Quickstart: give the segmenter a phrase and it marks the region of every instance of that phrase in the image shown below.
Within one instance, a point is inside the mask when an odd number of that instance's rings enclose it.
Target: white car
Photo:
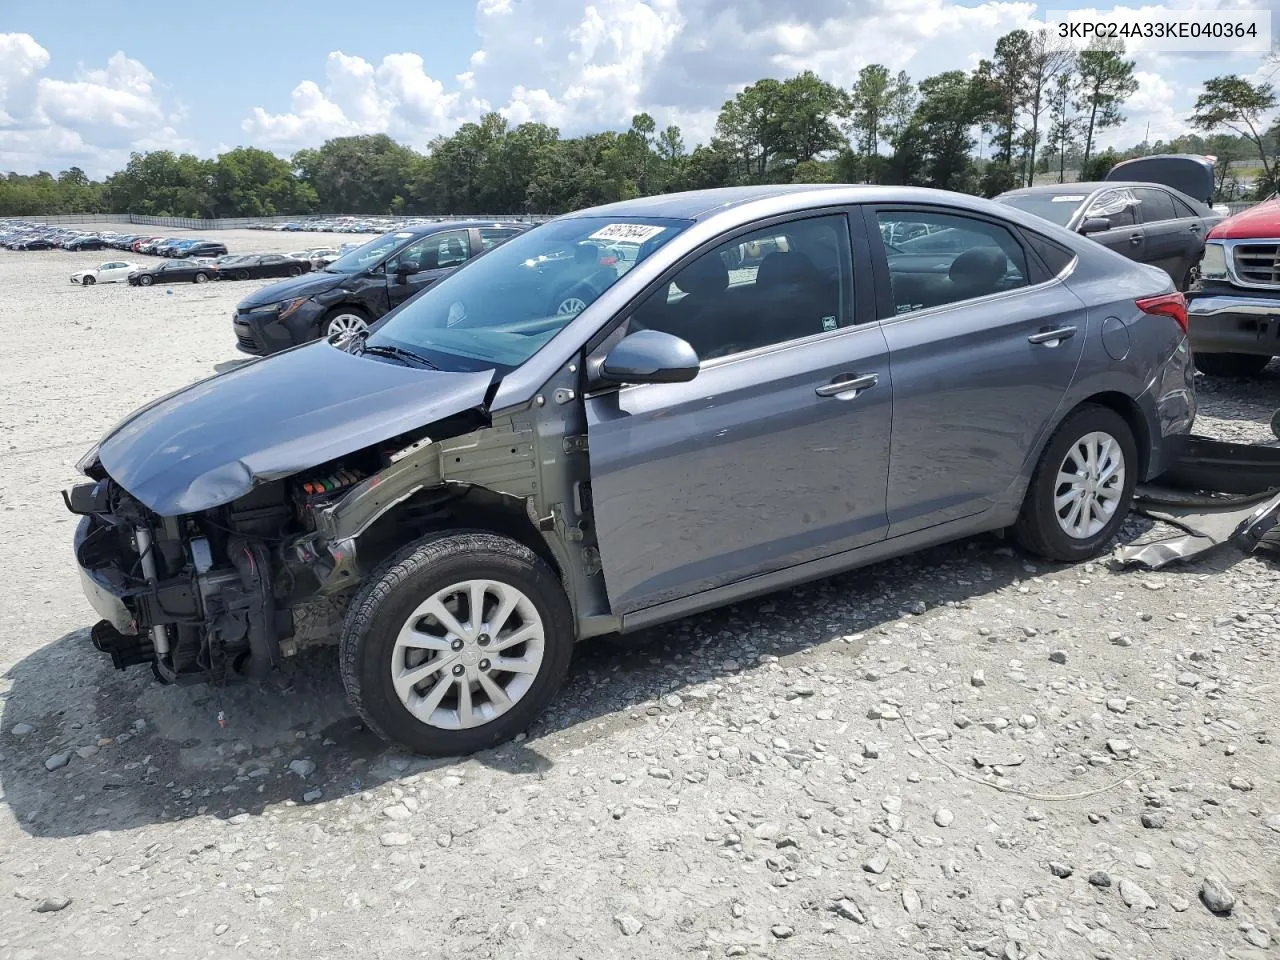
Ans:
[[[91,268],[72,274],[70,279],[72,283],[87,286],[97,283],[126,282],[129,272],[138,268],[138,264],[122,261],[111,261],[100,264],[97,268]]]

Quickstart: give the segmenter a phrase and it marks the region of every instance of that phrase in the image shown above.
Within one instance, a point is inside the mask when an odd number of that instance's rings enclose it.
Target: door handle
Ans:
[[[1077,331],[1076,327],[1072,326],[1041,331],[1028,337],[1028,342],[1032,344],[1041,345],[1055,346],[1060,342],[1071,338]]]
[[[1142,235],[1136,233],[1129,236],[1129,243],[1132,245],[1136,245],[1142,242]]]
[[[851,399],[863,390],[868,389],[878,384],[878,374],[867,374],[834,381],[815,388],[815,393],[821,397],[834,397],[838,399]]]
[[[1198,223],[1194,223],[1189,226],[1190,231],[1194,233],[1199,233],[1203,227]]]

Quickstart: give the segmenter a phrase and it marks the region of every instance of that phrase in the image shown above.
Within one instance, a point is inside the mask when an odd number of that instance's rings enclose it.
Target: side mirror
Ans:
[[[396,282],[401,284],[406,283],[409,276],[414,272],[412,268],[409,264],[398,264],[395,270],[394,275]]]
[[[640,330],[625,337],[613,347],[605,357],[598,372],[605,381],[621,384],[670,383],[686,382],[695,378],[699,370],[700,361],[692,346],[681,338],[657,330]]]
[[[1089,235],[1094,233],[1103,232],[1111,229],[1111,223],[1109,218],[1105,217],[1087,217],[1081,224],[1079,228],[1079,232],[1084,235]]]

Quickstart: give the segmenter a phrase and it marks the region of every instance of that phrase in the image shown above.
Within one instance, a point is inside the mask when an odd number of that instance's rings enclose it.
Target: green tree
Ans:
[[[1252,144],[1262,165],[1264,183],[1260,192],[1264,196],[1277,188],[1275,159],[1276,139],[1274,132],[1277,97],[1271,84],[1262,82],[1256,84],[1236,75],[1213,77],[1205,83],[1203,92],[1197,98],[1191,123],[1196,129],[1212,132],[1228,129]]]
[[[398,198],[403,206],[408,188],[423,160],[420,154],[396,142],[384,134],[332,138],[318,148],[299,150],[293,157],[293,165],[298,174],[315,192],[320,210],[331,213],[388,213]]]
[[[1101,130],[1119,125],[1124,119],[1120,107],[1139,87],[1133,76],[1135,63],[1123,58],[1123,43],[1118,43],[1081,51],[1077,61],[1078,84],[1074,108],[1082,114],[1084,135],[1083,158],[1087,162],[1092,155],[1096,134]]]
[[[919,99],[911,120],[899,140],[895,166],[906,175],[904,182],[914,182],[945,189],[969,192],[976,188],[972,150],[975,144],[970,131],[986,117],[991,115],[990,91],[985,77],[968,75],[962,71],[949,71],[926,79],[919,84]],[[913,160],[918,170],[913,175],[910,170]]]
[[[215,215],[219,217],[257,217],[311,212],[319,200],[314,189],[296,177],[290,163],[267,151],[250,147],[241,147],[220,155],[212,167],[212,201]]]
[[[1051,114],[1049,121],[1052,125],[1052,105],[1058,89],[1058,79],[1064,76],[1070,77],[1076,55],[1071,49],[1056,42],[1047,30],[1041,29],[1031,35],[1027,68],[1020,103],[1023,113],[1022,132],[1019,138],[1025,156],[1026,186],[1034,185],[1038,148],[1043,139],[1042,124],[1046,110]],[[1052,144],[1052,126],[1048,140]]]
[[[1049,149],[1057,154],[1059,174],[1059,183],[1065,182],[1066,155],[1076,144],[1082,120],[1071,112],[1075,83],[1074,75],[1069,71],[1064,70],[1055,76],[1049,98],[1049,119],[1048,142]]]
[[[735,156],[744,179],[763,183],[771,161],[779,151],[780,115],[782,105],[781,82],[771,78],[766,78],[748,86],[722,107],[716,125],[716,134]]]

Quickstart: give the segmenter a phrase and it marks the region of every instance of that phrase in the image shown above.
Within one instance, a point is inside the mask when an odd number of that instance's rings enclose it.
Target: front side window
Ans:
[[[516,235],[520,231],[513,228],[481,228],[479,232],[482,248],[486,250]]]
[[[1138,204],[1138,198],[1128,190],[1113,190],[1100,196],[1085,212],[1084,219],[1095,218],[1109,219],[1111,228],[1117,228],[1136,225],[1137,221],[1136,208]]]
[[[381,235],[353,249],[326,267],[324,272],[347,274],[354,274],[370,269],[399,246],[412,238],[414,234],[405,230]]]
[[[691,225],[691,221],[665,218],[574,217],[551,221],[520,234],[445,277],[389,315],[365,341],[369,346],[382,345],[409,350],[445,370],[482,370],[495,368],[504,373],[522,364],[630,269]],[[606,254],[605,248],[622,240],[638,244],[637,259],[625,262]],[[448,235],[435,234],[432,239],[439,254]]]
[[[1061,226],[1067,226],[1075,214],[1088,198],[1087,194],[1068,191],[1057,194],[1036,193],[1024,194],[1014,194],[998,197],[997,201],[1040,217]]]
[[[700,256],[647,298],[634,312],[629,330],[654,329],[686,339],[703,361],[831,331],[852,324],[852,263],[846,219],[842,214],[812,218],[767,228],[733,239]]]
[[[1028,285],[1028,269],[1024,250],[1011,231],[998,224],[961,215],[928,212],[881,209],[876,212],[882,234],[914,235],[919,238],[884,246],[891,286],[893,314],[902,314],[976,298]],[[920,250],[916,244],[939,248]]]
[[[386,262],[387,273],[416,273],[460,264],[469,258],[469,241],[467,231],[430,234],[399,251]]]

